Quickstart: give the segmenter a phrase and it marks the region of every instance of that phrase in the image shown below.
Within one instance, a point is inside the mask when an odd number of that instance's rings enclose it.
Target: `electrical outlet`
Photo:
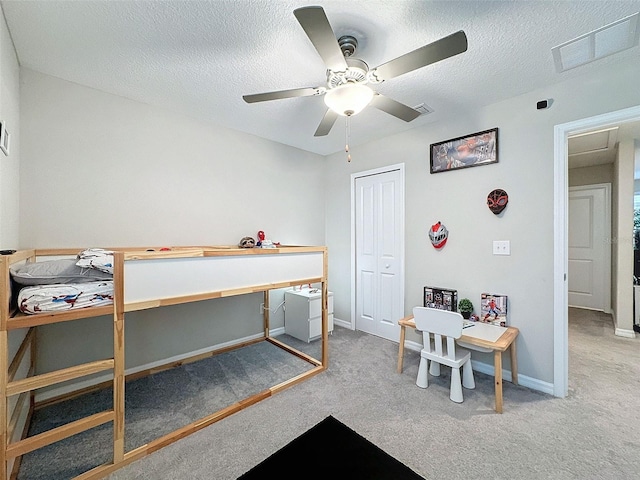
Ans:
[[[493,241],[493,255],[510,255],[510,241],[508,240],[504,240],[500,241]]]

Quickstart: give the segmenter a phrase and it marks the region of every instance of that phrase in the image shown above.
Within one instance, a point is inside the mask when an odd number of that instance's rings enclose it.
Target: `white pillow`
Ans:
[[[81,283],[112,279],[112,275],[106,273],[95,269],[83,268],[76,265],[76,259],[62,259],[28,263],[17,266],[11,266],[10,271],[11,275],[15,282],[22,285],[44,285],[64,283]]]
[[[93,248],[82,251],[78,256],[78,259],[76,265],[80,267],[95,269],[106,273],[113,274],[113,261],[114,263],[113,251],[106,250],[98,248]]]

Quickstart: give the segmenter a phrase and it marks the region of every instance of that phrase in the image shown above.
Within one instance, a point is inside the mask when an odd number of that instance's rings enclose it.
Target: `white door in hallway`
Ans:
[[[356,329],[397,342],[399,338],[398,320],[403,317],[404,291],[402,256],[403,252],[402,242],[404,233],[403,174],[398,168],[376,174],[356,176],[355,181],[355,309]]]
[[[610,234],[611,230],[610,219],[610,183],[569,188],[568,225],[568,302],[569,306],[603,311],[608,313],[610,309],[610,290],[611,286],[610,275],[611,249]]]

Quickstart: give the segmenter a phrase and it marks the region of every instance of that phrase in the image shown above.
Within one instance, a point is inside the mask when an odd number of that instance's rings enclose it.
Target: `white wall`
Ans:
[[[19,66],[10,36],[7,28],[2,10],[0,8],[0,119],[4,124],[11,136],[10,157],[0,151],[0,249],[16,249],[18,245],[19,193],[20,137],[19,87]]]
[[[323,157],[247,135],[38,73],[24,68],[21,75],[21,100],[23,136],[20,243],[22,247],[49,247],[103,245],[200,245],[235,244],[245,235],[255,237],[258,230],[265,231],[269,239],[288,244],[324,244]]]
[[[22,68],[21,93],[22,154],[20,192],[20,248],[125,246],[234,245],[244,236],[255,236],[262,229],[269,239],[286,244],[324,245],[324,157],[230,130]],[[127,367],[133,367],[262,332],[261,293],[176,307],[131,313],[126,315]],[[47,326],[39,329],[38,371],[51,370],[109,355],[110,344],[103,337],[111,338],[109,318]],[[270,318],[273,329],[282,326],[282,309]],[[271,301],[274,307],[282,301],[282,293]],[[79,349],[68,348],[69,342],[80,345]]]
[[[0,119],[4,124],[10,134],[10,155],[6,156],[0,151],[0,249],[14,249],[18,248],[20,140],[19,83],[19,66],[13,45],[6,24],[3,11],[0,4]],[[26,328],[12,331],[8,335],[7,344],[1,347],[6,349],[7,360],[11,362],[15,356],[27,332]],[[29,409],[28,401],[24,403],[13,431],[12,441],[16,441],[21,437]],[[29,369],[30,359],[30,352],[27,352],[15,376],[16,380],[26,377]],[[12,396],[7,403],[9,419],[16,413],[15,409],[19,396]],[[14,459],[7,461],[7,473],[12,470]]]
[[[613,297],[614,321],[617,334],[627,336],[634,337],[633,326],[633,230],[634,149],[634,139],[620,142],[614,171],[616,176],[616,182],[617,187],[613,189],[615,208],[612,209],[616,213],[613,223],[614,241],[612,269],[612,274],[618,279],[615,283],[615,296]]]
[[[587,78],[579,78],[458,116],[352,149],[353,162],[347,163],[341,153],[327,157],[332,167],[327,173],[327,243],[329,247],[329,281],[335,294],[334,309],[337,318],[350,319],[350,219],[343,214],[349,203],[349,183],[347,179],[351,173],[403,162],[406,169],[406,281],[405,314],[421,302],[422,286],[431,285],[456,288],[461,298],[478,299],[483,291],[509,295],[509,322],[519,328],[518,351],[519,373],[548,386],[553,383],[553,311],[554,125],[640,104],[640,91],[637,87],[640,65],[634,64],[599,72]],[[499,163],[490,165],[429,175],[429,147],[431,143],[487,129],[499,127]],[[509,193],[509,204],[501,216],[494,216],[486,206],[486,195],[495,188],[503,188]],[[440,252],[432,247],[427,236],[428,227],[440,220],[450,231],[448,243]],[[511,240],[511,256],[492,256],[492,240]],[[555,100],[548,110],[536,110],[536,101],[547,98]],[[474,357],[492,364],[492,359],[474,353]],[[420,341],[413,334],[411,340]]]

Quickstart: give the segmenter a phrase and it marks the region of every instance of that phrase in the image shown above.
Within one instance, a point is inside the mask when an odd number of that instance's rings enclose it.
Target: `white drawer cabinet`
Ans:
[[[285,333],[306,342],[320,338],[322,334],[322,292],[318,289],[307,289],[298,290],[289,290],[285,292]],[[333,293],[328,291],[328,307],[327,312],[329,333],[333,330]]]

